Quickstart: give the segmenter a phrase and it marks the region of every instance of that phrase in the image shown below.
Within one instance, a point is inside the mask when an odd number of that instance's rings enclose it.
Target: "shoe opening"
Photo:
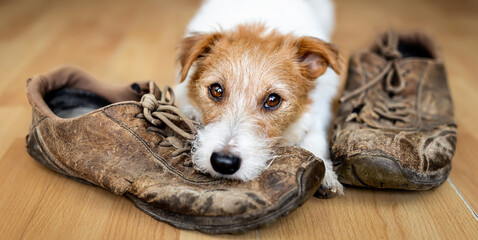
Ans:
[[[108,100],[94,93],[87,91],[79,89],[71,88],[63,88],[58,90],[50,92],[45,95],[44,100],[48,106],[54,114],[61,118],[72,118],[88,113],[97,109],[111,104]]]
[[[398,45],[398,49],[400,53],[401,53],[403,58],[415,57],[424,58],[434,58],[433,54],[429,51],[429,49],[420,42],[410,42],[400,41]]]
[[[418,32],[406,34],[397,34],[392,31],[388,33],[380,35],[376,43],[372,46],[371,51],[376,53],[380,55],[384,54],[384,49],[388,55],[396,50],[400,53],[400,58],[415,58],[436,59],[434,60],[441,58],[438,52],[436,46],[430,37],[425,34]],[[391,55],[387,57],[395,57]]]

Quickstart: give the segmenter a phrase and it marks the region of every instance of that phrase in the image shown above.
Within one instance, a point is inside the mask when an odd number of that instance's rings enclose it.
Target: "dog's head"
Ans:
[[[194,144],[193,162],[199,169],[212,175],[243,180],[253,179],[265,168],[273,156],[272,147],[280,138],[286,128],[300,117],[310,103],[309,92],[315,87],[317,78],[324,73],[329,66],[339,73],[341,64],[338,49],[333,45],[311,37],[295,37],[291,35],[282,35],[275,31],[267,31],[263,25],[239,26],[235,31],[206,34],[196,33],[184,39],[180,46],[181,82],[187,79],[189,100],[202,114],[203,127],[200,131]]]

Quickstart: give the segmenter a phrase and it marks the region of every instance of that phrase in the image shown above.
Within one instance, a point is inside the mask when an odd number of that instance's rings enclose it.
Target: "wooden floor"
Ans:
[[[153,219],[134,207],[131,202],[99,188],[84,185],[61,176],[36,163],[25,151],[25,138],[30,120],[30,108],[25,96],[25,79],[35,74],[41,73],[58,64],[71,63],[81,66],[105,81],[126,82],[151,79],[162,85],[174,83],[176,74],[175,51],[185,26],[199,4],[198,1],[179,0],[171,1],[130,1],[2,0],[0,4],[0,231],[0,239],[205,239],[211,236],[189,231],[179,230]],[[424,192],[385,191],[347,188],[345,196],[329,200],[310,199],[306,204],[288,216],[264,228],[241,235],[212,236],[216,238],[258,239],[373,239],[380,238],[415,239],[478,239],[478,222],[470,208],[478,209],[478,126],[478,80],[477,54],[478,50],[478,5],[476,1],[419,1],[413,0],[391,1],[342,1],[337,2],[337,26],[333,41],[343,49],[346,56],[369,45],[377,33],[390,27],[400,30],[423,30],[433,35],[441,47],[446,63],[451,90],[454,100],[458,125],[458,144],[450,180],[438,189]],[[453,183],[462,195],[454,188]]]

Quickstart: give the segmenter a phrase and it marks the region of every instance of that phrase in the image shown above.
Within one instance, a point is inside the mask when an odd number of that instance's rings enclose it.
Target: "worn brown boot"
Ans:
[[[335,130],[331,143],[331,154],[340,181],[345,184],[370,187],[415,190],[425,190],[439,186],[446,180],[451,169],[451,161],[455,151],[456,139],[456,127],[452,102],[449,91],[443,60],[430,38],[420,33],[405,35],[398,35],[392,32],[379,36],[377,42],[370,50],[353,55],[350,60],[347,81],[335,126]]]
[[[33,108],[33,117],[27,141],[27,150],[34,159],[63,175],[104,188],[118,195],[124,195],[133,200],[137,207],[155,218],[177,227],[211,233],[232,233],[246,231],[275,220],[300,206],[317,190],[325,171],[323,162],[312,154],[298,147],[278,147],[275,153],[278,157],[258,178],[249,182],[243,182],[213,178],[193,169],[190,159],[190,142],[194,137],[196,124],[185,117],[173,104],[174,94],[169,87],[161,93],[153,82],[138,83],[128,86],[115,86],[100,82],[79,69],[72,67],[61,67],[45,74],[34,77],[27,83],[27,96]]]

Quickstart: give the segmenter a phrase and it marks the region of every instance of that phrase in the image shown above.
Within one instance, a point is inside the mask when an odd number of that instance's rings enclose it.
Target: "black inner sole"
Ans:
[[[112,103],[98,95],[94,93],[84,90],[72,88],[63,88],[52,92],[47,93],[44,99],[46,103],[53,113],[62,118],[73,118],[87,113],[108,105]]]

